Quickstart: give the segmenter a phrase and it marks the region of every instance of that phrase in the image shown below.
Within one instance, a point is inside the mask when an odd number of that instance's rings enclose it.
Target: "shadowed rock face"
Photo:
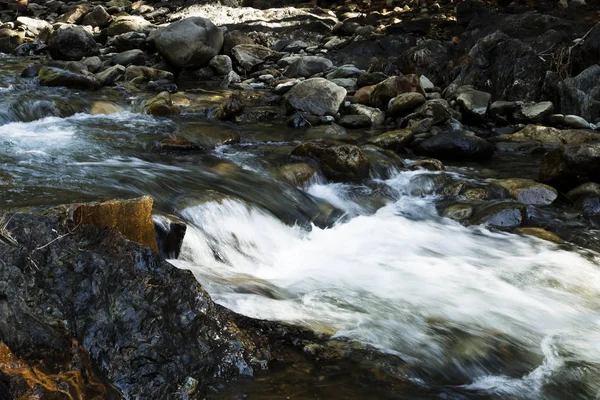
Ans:
[[[47,373],[63,377],[57,379],[75,387],[108,379],[126,398],[172,398],[186,383],[195,382],[199,393],[212,379],[253,374],[255,366],[269,358],[269,352],[258,348],[235,323],[232,316],[216,305],[189,272],[175,268],[149,249],[127,240],[115,230],[85,226],[61,226],[57,217],[45,217],[18,214],[9,216],[0,248],[0,338],[14,356],[26,364],[51,366]],[[77,379],[68,381],[67,367],[83,377],[79,385]],[[11,393],[18,396],[22,387],[11,377]],[[6,231],[16,240],[16,245],[6,238]],[[0,360],[0,367],[6,375],[10,374]],[[93,374],[95,365],[102,373]]]

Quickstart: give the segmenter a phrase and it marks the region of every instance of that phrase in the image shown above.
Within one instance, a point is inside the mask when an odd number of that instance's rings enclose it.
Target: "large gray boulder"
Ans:
[[[347,93],[347,90],[323,78],[311,78],[297,84],[287,93],[286,106],[288,112],[301,111],[319,116],[328,115],[336,115]]]
[[[200,17],[191,17],[173,23],[161,30],[154,36],[154,40],[157,50],[162,57],[172,65],[179,68],[194,67],[205,67],[213,57],[218,54],[223,44],[223,32],[208,19]]]
[[[558,84],[558,92],[560,99],[560,112],[564,114],[572,114],[582,117],[588,121],[595,122],[600,116],[600,65],[593,65],[575,77],[566,79]]]
[[[53,32],[49,39],[48,45],[49,51],[52,57],[57,60],[78,61],[85,57],[95,56],[100,54],[99,47],[91,34],[82,27],[73,25],[63,25]]]

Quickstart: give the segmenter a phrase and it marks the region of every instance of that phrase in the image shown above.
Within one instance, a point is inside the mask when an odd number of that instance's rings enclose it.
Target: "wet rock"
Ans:
[[[391,150],[397,152],[401,152],[413,141],[414,137],[414,133],[409,129],[401,129],[384,133],[369,140],[369,143],[373,144],[380,147],[384,149]]]
[[[242,44],[257,44],[247,33],[237,30],[227,31],[224,35],[223,54],[232,56],[232,49],[236,46]]]
[[[83,19],[83,25],[87,25],[95,27],[102,29],[106,27],[111,23],[112,17],[107,12],[103,6],[97,4]]]
[[[282,166],[279,170],[279,174],[282,179],[295,186],[302,186],[312,179],[318,172],[316,168],[311,165],[307,163],[295,163],[293,164],[289,164]]]
[[[61,22],[67,24],[77,24],[81,23],[85,15],[89,10],[90,6],[86,4],[82,4],[76,6],[58,18],[57,22]]]
[[[52,57],[57,60],[61,60],[78,61],[85,57],[95,56],[100,54],[99,46],[94,39],[92,35],[83,28],[79,26],[67,25],[62,25],[51,34],[48,44],[49,51]]]
[[[177,259],[180,253],[187,228],[186,223],[177,217],[172,215],[156,215],[152,217],[153,221],[155,234],[159,254],[166,259]]]
[[[226,55],[217,55],[213,57],[209,63],[209,66],[214,69],[215,73],[218,75],[226,75],[232,71],[232,61],[230,57]]]
[[[278,52],[284,52],[297,53],[307,48],[308,44],[301,40],[296,40],[292,39],[290,40],[278,40],[274,46],[274,50]]]
[[[82,60],[82,62],[87,68],[89,72],[95,73],[99,71],[102,67],[102,61],[99,57],[95,56],[91,57],[88,57]]]
[[[369,144],[361,147],[361,148],[369,161],[370,165],[370,175],[382,179],[388,179],[395,175],[396,173],[405,169],[404,161],[395,153],[377,146]]]
[[[178,68],[195,67],[205,67],[213,57],[218,54],[223,44],[223,32],[213,24],[210,20],[200,17],[191,17],[178,21],[174,22],[165,28],[159,30],[153,37],[156,48],[160,55],[168,62],[172,65]]]
[[[79,74],[63,69],[52,67],[44,66],[40,68],[38,76],[39,80],[41,86],[62,86],[75,89],[89,89],[93,90],[101,88],[101,82],[92,74]]]
[[[330,80],[334,79],[338,79],[357,78],[366,73],[352,65],[343,65],[331,72],[326,75],[326,78]],[[360,86],[365,86],[364,84]]]
[[[244,111],[245,105],[243,98],[239,95],[233,95],[230,96],[220,105],[215,109],[212,115],[216,118],[222,120],[230,120],[239,115]]]
[[[534,227],[521,227],[513,230],[513,234],[514,233],[522,235],[533,236],[543,240],[549,241],[558,244],[563,244],[564,240],[557,235],[542,228]]]
[[[118,35],[114,36],[113,41],[114,44],[120,53],[121,52],[137,49],[144,50],[146,47],[146,35],[141,32],[128,32]]]
[[[600,134],[588,131],[576,130],[564,130],[538,125],[528,125],[517,133],[509,134],[499,135],[489,139],[494,142],[530,143],[559,145],[564,144],[571,144],[575,145],[600,140]]]
[[[132,66],[127,67],[125,77],[126,80],[137,84],[146,83],[150,81],[166,80],[170,81],[174,81],[174,75],[170,72],[158,69],[142,66],[130,65]]]
[[[440,99],[433,100],[429,100],[415,111],[415,112],[408,115],[403,119],[405,125],[412,120],[417,120],[429,119],[431,126],[444,124],[452,118],[457,117],[456,113],[450,106],[446,100]]]
[[[296,147],[291,154],[293,156],[312,159],[320,165],[321,169],[326,177],[333,180],[351,180],[362,179],[368,177],[369,171],[369,161],[362,151],[358,146],[329,140],[318,139],[306,142]]]
[[[415,92],[424,93],[420,85],[419,78],[415,75],[408,75],[404,76],[394,76],[386,79],[375,86],[370,96],[370,105],[382,109],[386,109],[390,100],[395,97],[403,93]]]
[[[320,117],[308,113],[302,112],[295,112],[289,116],[286,122],[289,127],[297,128],[310,127],[318,125],[322,122]]]
[[[372,86],[368,86],[362,87],[355,92],[354,97],[354,101],[355,101],[360,104],[365,105],[369,105],[370,103],[370,97],[375,88],[375,85],[370,85]]]
[[[569,114],[581,116],[588,121],[592,121],[600,115],[600,65],[593,65],[575,77],[566,79],[558,83],[558,95],[560,99],[560,112],[566,115]]]
[[[512,118],[515,112],[519,107],[519,103],[512,101],[494,101],[488,108],[489,114],[492,118],[506,122]]]
[[[577,129],[590,129],[590,125],[588,121],[587,122],[584,118],[574,115],[566,115],[564,118],[563,123],[568,126]]]
[[[495,181],[495,183],[506,189],[512,198],[524,204],[537,205],[547,205],[552,203],[558,196],[558,192],[553,188],[547,185],[529,179],[515,178],[508,179],[503,179]]]
[[[445,208],[442,212],[443,217],[452,219],[456,221],[464,221],[468,219],[473,215],[474,211],[474,205],[467,203],[456,203]]]
[[[9,29],[0,29],[0,52],[9,54],[15,51],[18,47],[24,43],[25,37],[24,32],[19,32]]]
[[[581,211],[583,215],[587,217],[591,217],[600,216],[600,196],[592,195],[586,195],[579,198],[575,203],[575,208]]]
[[[116,104],[102,101],[98,101],[93,103],[90,109],[90,115],[97,115],[102,114],[106,115],[120,112],[124,111],[124,108]]]
[[[520,105],[515,111],[515,119],[534,123],[541,122],[547,119],[553,113],[554,109],[552,102],[545,101],[547,102],[533,103],[528,103]]]
[[[454,131],[456,132],[441,133],[416,144],[414,150],[416,154],[438,158],[444,160],[467,160],[484,161],[490,159],[494,152],[494,146],[486,140],[462,131]]]
[[[16,18],[16,25],[24,28],[30,32],[36,37],[42,30],[50,27],[49,23],[43,20],[22,16]]]
[[[308,56],[299,58],[295,61],[284,71],[284,75],[288,77],[295,78],[303,77],[307,78],[319,73],[323,72],[333,67],[333,63],[327,58],[315,56]]]
[[[352,94],[356,92],[357,89],[356,80],[352,78],[338,78],[336,79],[329,79],[331,82],[337,85],[346,89],[348,94]]]
[[[360,104],[351,104],[346,108],[347,112],[352,114],[359,115],[363,115],[369,117],[372,126],[377,126],[382,125],[385,121],[385,113],[379,109],[370,107]]]
[[[355,129],[360,128],[366,128],[371,126],[371,117],[364,115],[345,115],[339,119],[339,124],[344,127],[349,128]]]
[[[514,201],[500,201],[498,202],[489,202],[477,207],[473,215],[469,220],[470,223],[478,225],[483,224],[497,228],[504,228],[508,229],[518,227],[526,220],[527,216],[526,207],[521,203]]]
[[[191,122],[182,129],[179,134],[183,137],[208,149],[213,149],[220,146],[229,145],[239,143],[241,139],[239,134],[234,130],[228,127],[219,125],[213,123]]]
[[[116,55],[110,59],[110,65],[120,65],[126,67],[130,65],[144,65],[146,62],[146,56],[143,50],[137,49],[129,50],[123,52]]]
[[[362,87],[376,85],[388,78],[388,76],[381,72],[374,72],[370,73],[365,73],[358,76],[357,81],[357,86]]]
[[[584,144],[580,146],[565,146],[547,153],[542,162],[540,169],[540,181],[562,190],[568,190],[573,188],[582,183],[591,182],[600,183],[600,143],[594,143],[592,144]]]
[[[151,99],[147,100],[144,106],[144,112],[151,115],[158,116],[166,116],[176,114],[179,112],[178,107],[174,105],[170,95],[168,92],[161,92],[156,96]]]
[[[274,92],[277,94],[283,94],[287,93],[290,89],[300,82],[300,80],[292,80],[284,82],[277,84],[278,85],[274,88]]]
[[[195,143],[185,139],[177,137],[170,137],[161,140],[160,142],[156,143],[154,150],[157,152],[171,154],[173,153],[178,154],[182,153],[186,154],[193,153],[201,153],[205,151],[203,147]]]
[[[410,170],[416,170],[423,169],[431,171],[442,171],[446,170],[445,166],[440,160],[432,158],[425,158],[412,163],[407,166]]]
[[[477,90],[466,90],[459,94],[456,99],[462,110],[467,116],[479,120],[483,120],[486,114],[491,97],[490,93]]]
[[[412,111],[425,103],[426,101],[425,97],[420,93],[410,92],[412,93],[404,93],[399,95],[390,101],[387,112],[390,116],[395,116]]]
[[[275,53],[272,50],[263,46],[255,44],[241,44],[234,47],[231,51],[233,57],[241,67],[247,71],[251,71],[262,64]]]
[[[120,15],[115,18],[110,25],[106,28],[106,32],[107,36],[114,36],[119,35],[130,32],[144,32],[148,30],[152,26],[149,22],[142,17],[138,16],[126,15]]]
[[[567,198],[572,201],[575,201],[581,197],[589,195],[600,196],[600,183],[590,182],[582,184],[569,191],[566,195]]]
[[[114,65],[101,72],[96,74],[96,76],[100,82],[102,86],[111,86],[115,84],[123,79],[126,73],[126,68],[121,65]]]
[[[319,116],[336,114],[346,95],[346,90],[323,78],[311,78],[297,84],[288,92],[286,100],[286,106],[288,113],[294,110],[308,113]]]

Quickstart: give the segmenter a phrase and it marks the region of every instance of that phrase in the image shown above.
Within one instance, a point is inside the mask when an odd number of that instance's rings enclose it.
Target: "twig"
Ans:
[[[41,246],[34,249],[33,251],[37,251],[45,248],[51,244],[61,239],[74,233],[78,228],[81,224],[81,222],[72,230],[70,230],[66,233],[57,237],[44,245]]]

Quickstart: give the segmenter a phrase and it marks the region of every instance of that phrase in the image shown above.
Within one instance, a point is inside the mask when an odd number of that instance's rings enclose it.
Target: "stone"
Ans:
[[[524,143],[551,144],[556,145],[569,144],[576,145],[600,140],[600,134],[588,131],[578,130],[564,130],[538,125],[528,125],[517,133],[499,135],[489,139],[496,143],[501,142]]]
[[[316,168],[311,165],[307,163],[295,163],[293,164],[289,164],[282,166],[279,170],[279,174],[283,180],[295,186],[303,186],[313,178],[318,172]]]
[[[75,89],[89,89],[93,90],[101,88],[101,82],[92,74],[79,74],[63,69],[52,67],[42,66],[38,74],[39,81],[41,86],[62,86]]]
[[[491,98],[491,94],[489,93],[477,90],[469,90],[463,92],[458,95],[456,101],[460,105],[461,109],[466,115],[479,120],[484,120]]]
[[[129,50],[118,54],[112,57],[109,61],[111,65],[121,65],[125,67],[132,65],[144,65],[146,62],[146,56],[143,50],[137,49]]]
[[[368,116],[371,122],[371,126],[378,126],[382,125],[385,121],[385,113],[379,109],[370,107],[360,104],[351,104],[345,108],[349,114],[362,115]]]
[[[126,15],[122,15],[116,17],[106,29],[106,36],[114,36],[119,35],[130,32],[145,32],[151,28],[151,24],[146,20],[142,17],[138,16]]]
[[[512,118],[519,107],[518,103],[514,101],[494,101],[488,108],[488,112],[491,117],[495,119],[499,119],[505,122]]]
[[[190,122],[180,131],[180,135],[190,141],[198,144],[204,148],[209,149],[213,149],[217,147],[235,144],[241,141],[240,135],[233,129],[227,126],[217,125],[213,123],[199,122]]]
[[[541,164],[539,180],[542,182],[564,191],[572,189],[582,183],[591,182],[600,183],[600,143],[591,143],[577,146],[573,145],[569,146],[563,146],[548,153],[544,157]]]
[[[421,93],[412,92],[408,93],[403,93],[399,95],[391,100],[387,109],[387,113],[392,116],[397,116],[403,113],[411,112],[422,105],[426,102],[425,95],[424,97]]]
[[[418,170],[422,169],[432,171],[442,171],[446,170],[445,166],[440,160],[432,158],[427,158],[414,162],[406,166],[411,170]]]
[[[372,93],[375,88],[375,84],[370,86],[366,86],[362,87],[355,92],[354,97],[354,101],[355,101],[360,104],[365,105],[369,105],[370,103],[370,97]]]
[[[99,57],[95,56],[91,56],[93,57],[88,57],[82,60],[83,64],[87,67],[88,71],[94,73],[98,72],[102,67],[102,61]]]
[[[8,54],[12,53],[20,46],[25,42],[25,37],[24,32],[20,32],[8,29],[0,29],[0,52]]]
[[[405,170],[405,165],[403,160],[397,154],[392,151],[384,149],[374,145],[368,144],[361,147],[361,148],[369,161],[370,165],[370,176],[382,179],[389,179],[395,176],[399,172]]]
[[[159,254],[166,259],[177,259],[180,253],[187,228],[186,222],[173,215],[155,215],[152,217]]]
[[[495,150],[494,145],[482,138],[467,133],[463,131],[454,131],[452,132],[440,133],[416,144],[413,148],[416,154],[425,156],[438,158],[444,160],[467,160],[482,161],[489,160],[492,156]]]
[[[536,237],[536,238],[552,242],[558,244],[563,244],[564,240],[557,235],[542,228],[534,227],[520,227],[513,230],[513,233],[523,235]]]
[[[430,120],[431,125],[440,125],[444,124],[453,118],[458,116],[456,112],[450,106],[446,100],[440,99],[433,100],[427,100],[425,104],[424,104],[412,113],[407,116],[402,120],[408,122],[412,120],[421,120],[426,119]]]
[[[35,36],[37,36],[42,30],[50,27],[49,23],[43,20],[23,16],[19,16],[16,20],[16,25],[25,28]]]
[[[411,142],[413,141],[414,137],[414,133],[409,129],[401,129],[399,130],[395,130],[384,133],[369,140],[368,142],[384,149],[391,150],[395,152],[400,152],[406,149]]]
[[[137,49],[144,50],[146,47],[146,35],[141,32],[127,32],[113,37],[113,43],[117,48],[119,52]]]
[[[568,199],[574,202],[581,197],[591,195],[600,197],[600,183],[592,182],[588,182],[580,185],[569,191],[566,195]]]
[[[579,198],[575,203],[575,208],[581,211],[585,217],[595,217],[600,216],[600,196],[591,195],[587,195]]]
[[[96,74],[96,76],[102,85],[103,86],[110,86],[114,85],[125,77],[126,72],[126,68],[122,65],[115,65],[110,67],[103,71]]]
[[[329,79],[331,82],[341,87],[342,87],[346,90],[348,94],[353,94],[355,93],[357,89],[356,80],[353,78],[338,78],[334,79]]]
[[[468,220],[472,224],[484,224],[491,227],[502,229],[511,229],[520,226],[527,218],[527,212],[524,204],[514,201],[498,201],[496,202],[487,202],[476,208],[472,217]]]
[[[149,67],[143,66],[131,65],[126,68],[125,80],[131,81],[137,84],[142,83],[146,83],[150,81],[165,80],[174,81],[174,76],[171,72]]]
[[[464,221],[470,218],[473,214],[474,210],[474,205],[467,203],[456,203],[445,208],[442,212],[442,217],[448,218],[452,219],[456,221]]]
[[[541,122],[547,119],[554,112],[554,107],[552,102],[546,101],[547,102],[533,103],[526,103],[521,105],[516,109],[515,114],[516,119],[532,123],[536,123]]]
[[[107,115],[122,112],[124,111],[124,108],[116,104],[102,101],[98,101],[93,103],[90,109],[90,115]]]
[[[575,115],[566,115],[564,118],[563,123],[568,126],[572,128],[579,129],[590,129],[590,123],[583,118]]]
[[[102,29],[106,27],[111,23],[112,17],[108,13],[104,7],[100,5],[96,5],[83,19],[83,25],[87,25],[95,27]]]
[[[338,181],[363,179],[368,177],[369,173],[369,161],[359,146],[328,140],[318,139],[303,143],[293,149],[291,156],[311,159],[317,162],[320,166],[323,173],[327,178]]]
[[[504,179],[496,180],[495,183],[506,189],[512,198],[526,205],[548,205],[554,202],[558,196],[558,192],[552,187],[535,181],[530,179],[514,178]]]
[[[275,53],[272,50],[263,46],[255,44],[241,44],[234,47],[231,51],[232,55],[240,66],[247,71],[252,71],[256,67],[261,65],[270,57]]]
[[[153,37],[156,48],[162,58],[175,67],[179,68],[194,67],[203,67],[207,65],[213,57],[219,53],[223,44],[223,31],[214,25],[210,20],[200,17],[190,17],[172,23],[165,28],[160,29]]]
[[[596,65],[591,66],[575,77],[569,78],[559,82],[557,87],[558,95],[560,99],[560,113],[567,115],[576,115],[593,122],[600,114],[600,65]]]
[[[347,128],[366,128],[371,126],[371,118],[366,115],[346,115],[341,117],[339,121],[340,125]]]
[[[154,149],[156,152],[170,154],[186,154],[201,153],[206,150],[201,146],[196,143],[189,141],[189,140],[177,137],[170,137],[161,140],[156,144]]]
[[[218,119],[223,120],[230,120],[234,118],[242,113],[245,107],[245,103],[243,99],[240,95],[234,94],[230,96],[213,111],[212,116]]]
[[[352,65],[343,65],[330,72],[326,75],[326,79],[332,80],[333,79],[357,78],[366,73],[365,72]]]
[[[410,74],[412,75],[398,76],[393,76],[377,84],[374,88],[370,96],[370,105],[381,109],[385,109],[391,99],[403,93],[414,92],[418,92],[424,95],[424,93],[420,85],[419,79],[416,75]]]
[[[376,85],[382,82],[388,78],[388,76],[381,72],[374,72],[370,73],[365,73],[360,75],[357,79],[357,85],[362,88],[362,87]]]
[[[422,75],[419,78],[420,83],[421,87],[427,92],[432,90],[436,87],[435,86],[426,76]]]
[[[283,52],[281,51],[292,53],[296,53],[307,48],[308,44],[301,40],[295,40],[278,40],[274,46],[274,50],[278,52]]]
[[[306,112],[317,116],[330,115],[336,115],[346,95],[346,90],[323,78],[311,78],[297,84],[287,93],[287,97],[285,103],[289,114],[294,110]]]
[[[176,105],[174,105],[170,95],[168,92],[161,92],[156,96],[146,101],[144,108],[144,112],[151,115],[158,116],[165,116],[170,115],[177,114],[179,111]]]
[[[330,60],[323,57],[313,56],[306,56],[300,58],[295,61],[284,71],[284,75],[291,78],[296,78],[303,77],[308,78],[314,75],[325,71],[333,67],[333,64]]]
[[[232,71],[232,61],[230,57],[226,55],[217,55],[213,57],[209,63],[209,66],[214,69],[215,73],[218,75],[226,75]]]
[[[64,14],[58,18],[57,22],[61,22],[67,24],[77,24],[81,23],[85,15],[89,10],[89,5],[85,4],[81,4],[83,5],[78,5]]]
[[[48,49],[52,57],[57,60],[78,61],[85,57],[96,56],[100,54],[99,46],[96,42],[91,34],[83,28],[79,26],[67,25],[62,25],[51,34],[48,44]]]

